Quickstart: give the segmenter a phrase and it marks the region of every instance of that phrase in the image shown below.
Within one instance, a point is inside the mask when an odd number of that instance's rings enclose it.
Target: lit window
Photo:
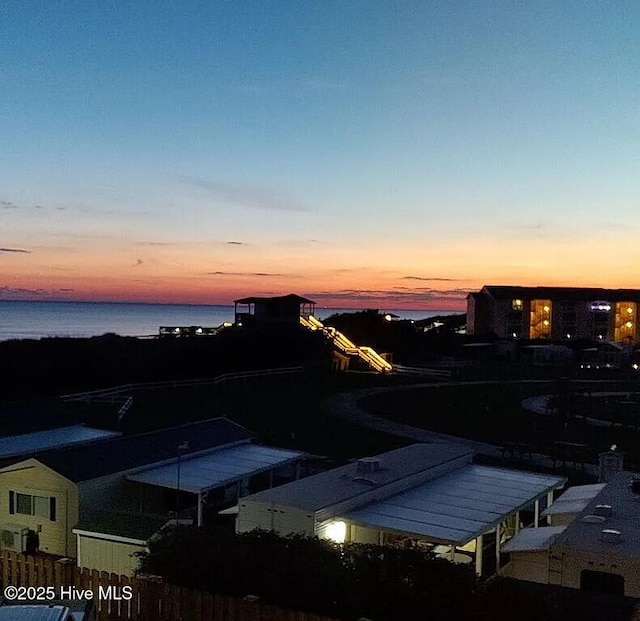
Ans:
[[[523,300],[519,299],[516,299],[512,300],[512,309],[518,311],[522,311],[523,309]]]

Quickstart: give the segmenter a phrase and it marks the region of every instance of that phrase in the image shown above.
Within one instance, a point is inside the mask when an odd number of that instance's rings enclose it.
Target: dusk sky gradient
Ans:
[[[325,306],[463,309],[466,292],[488,284],[640,287],[640,5],[637,0],[603,1],[286,0],[272,1],[11,1],[0,4],[0,299],[46,299],[226,303],[241,296],[299,293]]]

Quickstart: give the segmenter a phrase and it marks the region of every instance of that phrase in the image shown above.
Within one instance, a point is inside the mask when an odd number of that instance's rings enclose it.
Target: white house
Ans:
[[[554,490],[562,488],[566,480],[560,477],[473,464],[473,450],[450,442],[411,445],[240,499],[236,531],[244,532],[259,528],[286,534],[295,533],[318,536],[336,541],[415,546],[419,546],[460,562],[475,562],[477,574],[483,573],[483,552],[489,542],[495,559],[499,561],[499,544],[519,529],[521,511],[530,508],[538,520],[541,499],[549,502]]]

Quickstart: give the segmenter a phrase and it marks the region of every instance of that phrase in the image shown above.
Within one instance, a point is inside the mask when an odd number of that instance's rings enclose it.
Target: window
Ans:
[[[9,491],[9,514],[27,515],[44,518],[52,521],[56,521],[56,497],[51,497],[37,496]]]

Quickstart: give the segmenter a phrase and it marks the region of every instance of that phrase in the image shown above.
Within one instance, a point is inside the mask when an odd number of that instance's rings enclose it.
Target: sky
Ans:
[[[247,295],[302,294],[325,306],[463,310],[467,293],[488,284],[559,285],[637,288],[640,257],[640,5],[637,0],[601,1],[344,0],[68,1],[14,0],[0,4],[0,299],[54,299],[224,304]]]

